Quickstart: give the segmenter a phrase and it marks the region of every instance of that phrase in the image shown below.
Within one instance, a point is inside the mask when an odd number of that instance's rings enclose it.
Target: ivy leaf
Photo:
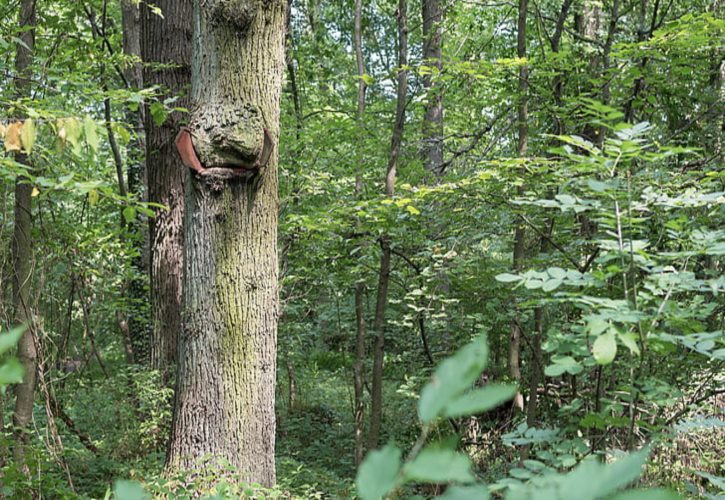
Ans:
[[[420,454],[410,463],[404,468],[404,477],[406,481],[412,481],[428,483],[464,482],[473,482],[475,478],[471,472],[471,463],[470,458],[466,455],[450,450],[428,447],[420,452]]]
[[[359,496],[364,500],[377,500],[384,497],[395,485],[395,481],[401,466],[401,458],[402,454],[401,450],[392,445],[388,445],[382,449],[370,452],[360,466],[358,470],[356,481],[356,485]]]
[[[617,347],[615,334],[611,330],[601,335],[595,340],[592,350],[593,355],[598,364],[603,365],[611,363],[614,359],[616,355]]]

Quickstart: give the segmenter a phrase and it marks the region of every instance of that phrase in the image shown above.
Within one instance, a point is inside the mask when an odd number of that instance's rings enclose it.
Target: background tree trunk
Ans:
[[[354,409],[355,431],[355,465],[361,464],[364,457],[365,406],[364,399],[365,371],[364,361],[366,352],[365,345],[366,326],[364,305],[365,283],[360,279],[355,284],[355,305],[356,327],[354,377]],[[362,48],[362,0],[355,0],[354,15],[354,45],[358,77],[357,108],[358,147],[362,144],[364,133],[364,120],[366,85],[364,78],[365,66]],[[362,165],[364,154],[359,153],[357,158],[359,167],[356,173],[355,193],[359,197],[362,191]]]
[[[517,153],[520,159],[526,156],[528,149],[528,64],[522,64],[519,69],[518,95],[519,101],[517,113],[518,133]],[[509,378],[518,383],[521,379],[520,356],[521,340],[521,320],[517,310],[511,325],[511,332],[509,348]],[[521,59],[526,59],[526,24],[528,0],[519,0],[517,46],[517,56]],[[514,241],[513,269],[518,272],[523,268],[525,255],[525,230],[522,221],[516,225]],[[518,391],[513,401],[513,407],[523,411],[524,406],[522,394]]]
[[[443,98],[440,87],[434,83],[434,75],[424,74],[422,81],[428,97],[426,104],[423,129],[424,153],[425,168],[439,176],[443,174],[442,168],[443,164]],[[442,11],[438,0],[422,0],[423,36],[423,57],[425,65],[436,68],[440,72],[442,68]]]
[[[37,370],[37,352],[36,341],[33,329],[33,313],[30,302],[33,260],[32,229],[32,198],[33,186],[26,178],[18,177],[15,188],[13,247],[13,304],[16,324],[26,324],[27,328],[18,343],[18,357],[25,370],[23,381],[15,388],[16,400],[13,416],[15,443],[13,454],[16,465],[22,468],[26,475],[30,474],[26,460],[26,450],[29,440],[29,427],[32,419]],[[35,39],[36,13],[36,0],[22,0],[20,7],[19,25],[25,28],[19,36],[19,41],[16,45],[16,59],[15,66],[18,77],[15,81],[18,97],[27,97],[30,92],[29,88]],[[19,153],[15,159],[20,163],[26,163],[28,158]]]
[[[370,432],[368,438],[368,449],[374,449],[378,447],[382,422],[382,407],[384,347],[386,321],[385,316],[386,311],[391,259],[391,243],[388,235],[383,235],[380,240],[382,251],[380,265],[374,328],[376,336],[373,355],[373,371]],[[397,16],[398,20],[398,73],[396,114],[391,143],[391,150],[385,182],[386,195],[392,198],[394,194],[398,160],[401,147],[404,128],[407,91],[407,38],[408,34],[407,19],[407,0],[399,0]]]
[[[224,168],[221,162],[252,163],[260,154],[264,127],[276,143],[279,136],[279,104],[284,66],[285,4],[283,0],[216,1],[194,2],[193,24],[192,93],[193,105],[190,128],[201,163],[207,167],[204,175],[190,174],[186,196],[185,237],[184,311],[179,346],[176,403],[166,470],[199,468],[198,460],[205,455],[228,461],[239,470],[244,480],[268,486],[275,484],[275,408],[276,340],[278,311],[277,264],[277,223],[278,207],[277,154],[276,147],[266,167],[253,177],[230,177],[231,169]]]
[[[174,148],[174,140],[185,117],[180,113],[173,113],[160,125],[155,124],[152,114],[147,111],[145,120],[146,138],[146,158],[149,201],[164,205],[169,210],[156,210],[156,217],[150,220],[150,237],[151,249],[150,278],[152,309],[151,364],[153,368],[165,371],[177,361],[177,337],[181,329],[181,315],[183,283],[183,242],[184,186],[185,170]],[[191,70],[192,0],[158,0],[153,3],[162,10],[163,18],[155,13],[144,3],[142,15],[142,50],[145,67],[144,79],[147,85],[159,85],[165,95],[180,97],[173,106],[188,108],[190,100]],[[159,64],[165,65],[160,68],[153,66]]]

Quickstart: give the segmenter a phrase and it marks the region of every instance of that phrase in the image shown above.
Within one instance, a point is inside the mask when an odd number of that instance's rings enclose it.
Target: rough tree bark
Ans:
[[[245,480],[268,486],[274,484],[276,338],[278,313],[277,226],[278,204],[277,155],[275,147],[266,163],[256,173],[241,166],[255,164],[264,156],[265,130],[275,144],[279,135],[279,105],[284,67],[285,0],[195,0],[193,16],[192,101],[190,132],[203,172],[188,171],[184,226],[185,236],[184,310],[180,337],[175,409],[166,470],[199,469],[202,455],[231,462]]]
[[[443,97],[440,88],[435,82],[432,74],[424,74],[423,79],[423,85],[428,95],[425,111],[423,126],[423,145],[425,166],[427,170],[439,176],[443,174]],[[423,54],[424,64],[437,69],[439,73],[442,69],[442,11],[438,0],[422,0],[423,36]]]
[[[14,317],[16,324],[26,324],[27,328],[18,344],[18,357],[25,370],[23,381],[15,388],[16,400],[13,416],[15,440],[13,452],[14,462],[27,474],[31,473],[25,460],[29,437],[29,427],[32,417],[37,370],[37,351],[35,337],[33,330],[33,313],[30,302],[30,297],[33,261],[32,228],[32,196],[33,186],[25,178],[17,177],[15,191],[13,244],[13,273],[12,277]],[[19,25],[24,28],[16,45],[16,58],[15,67],[17,76],[15,84],[18,97],[28,97],[30,90],[30,68],[32,61],[35,41],[36,13],[36,0],[23,0],[20,5]],[[15,159],[20,163],[26,163],[28,159],[23,154],[18,154]]]
[[[383,235],[380,240],[382,251],[380,265],[375,317],[374,323],[375,339],[373,357],[372,395],[371,406],[370,429],[368,439],[368,449],[374,449],[378,447],[382,422],[382,398],[384,347],[386,322],[385,318],[391,262],[391,243],[388,235]],[[407,0],[399,0],[397,13],[398,25],[398,72],[396,113],[391,142],[391,149],[385,181],[386,196],[390,197],[394,195],[398,161],[403,137],[407,91],[407,40],[408,36],[407,17]]]
[[[361,464],[364,457],[364,443],[365,411],[364,396],[365,374],[364,366],[365,354],[365,342],[366,326],[364,308],[365,282],[359,279],[355,284],[355,304],[356,326],[354,375],[354,409],[355,431],[355,465]],[[362,140],[363,134],[366,86],[364,78],[365,68],[362,46],[362,0],[355,0],[354,13],[354,43],[358,81],[357,104],[357,121],[358,141]],[[358,197],[362,191],[362,168],[358,167],[356,175],[355,192]],[[363,163],[363,155],[358,153],[358,166]]]
[[[163,205],[169,209],[156,210],[156,216],[150,219],[150,240],[151,248],[150,279],[152,308],[151,367],[164,371],[176,363],[177,354],[177,337],[181,329],[183,258],[184,168],[174,148],[174,139],[185,116],[180,113],[173,113],[160,125],[155,124],[151,113],[147,112],[145,121],[146,137],[146,158],[149,201]],[[142,53],[145,64],[144,79],[147,85],[159,85],[164,96],[178,96],[175,106],[188,108],[191,77],[192,0],[155,0],[154,5],[162,10],[163,17],[155,13],[144,3],[142,15]]]

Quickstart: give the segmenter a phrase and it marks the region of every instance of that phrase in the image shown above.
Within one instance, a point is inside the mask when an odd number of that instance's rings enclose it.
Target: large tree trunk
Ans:
[[[368,438],[369,449],[378,448],[382,421],[382,403],[385,331],[386,325],[386,313],[389,278],[391,265],[391,244],[390,239],[387,235],[383,235],[380,240],[382,252],[380,264],[374,328],[376,335],[373,354],[373,366],[370,432]],[[408,36],[407,17],[407,0],[399,0],[397,13],[398,21],[398,72],[396,113],[391,142],[391,149],[385,181],[386,196],[390,197],[394,196],[397,169],[404,129],[407,92],[407,40]]]
[[[33,327],[33,314],[30,301],[33,255],[31,234],[32,228],[32,196],[33,186],[24,178],[20,177],[16,180],[14,214],[13,251],[13,304],[16,324],[25,324],[27,328],[18,344],[18,357],[25,370],[23,381],[15,388],[16,400],[13,416],[13,423],[15,431],[14,461],[26,474],[30,473],[26,460],[26,451],[29,435],[29,426],[32,418],[37,369],[37,352]],[[15,82],[18,96],[26,96],[29,92],[29,74],[34,50],[36,17],[36,0],[23,0],[20,6],[20,26],[25,28],[19,36],[19,41],[16,46],[16,72],[18,77]],[[22,164],[28,159],[20,153],[15,159]]]
[[[423,77],[423,86],[428,94],[423,125],[424,157],[426,169],[438,175],[442,175],[443,161],[443,98],[441,90],[435,83],[433,75],[426,73]],[[423,57],[425,65],[437,68],[439,73],[442,69],[442,11],[438,0],[422,0],[423,34]]]
[[[285,8],[284,0],[196,0],[193,15],[192,110],[190,132],[202,168],[188,176],[184,225],[185,239],[184,310],[180,337],[175,411],[167,464],[168,471],[199,468],[202,456],[228,461],[240,471],[244,480],[268,486],[274,484],[276,335],[278,314],[277,251],[278,180],[276,147],[265,163],[265,131],[275,144],[279,135],[279,104],[284,66]],[[261,165],[257,171],[240,166]]]
[[[153,368],[165,371],[177,361],[177,337],[181,329],[181,316],[183,281],[183,241],[184,185],[185,174],[184,168],[174,148],[174,139],[185,116],[180,113],[174,113],[160,125],[155,124],[151,113],[147,112],[145,121],[146,137],[146,158],[149,202],[160,203],[169,209],[156,209],[156,216],[150,220],[150,237],[151,249],[150,278],[152,307],[151,364]],[[144,78],[146,85],[159,85],[166,96],[180,96],[174,105],[188,109],[191,73],[192,0],[156,0],[153,4],[162,10],[163,17],[153,12],[145,3],[142,15],[142,49],[143,59],[146,63]]]

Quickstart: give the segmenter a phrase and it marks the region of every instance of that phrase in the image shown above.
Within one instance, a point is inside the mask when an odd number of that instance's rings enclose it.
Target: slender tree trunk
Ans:
[[[423,77],[423,85],[428,95],[425,111],[423,130],[424,152],[425,168],[439,176],[443,173],[442,169],[443,161],[443,98],[441,90],[434,80],[434,75],[426,73]],[[442,11],[438,0],[422,0],[423,34],[423,57],[425,66],[435,67],[439,73],[442,69]]]
[[[382,251],[380,265],[374,327],[376,337],[374,346],[373,359],[373,369],[370,431],[368,438],[368,449],[378,448],[382,421],[382,401],[385,329],[386,323],[385,315],[386,309],[391,259],[390,238],[385,234],[380,240]],[[397,16],[398,20],[398,73],[396,115],[391,142],[391,150],[385,182],[386,195],[391,198],[394,194],[397,168],[404,128],[407,91],[407,38],[408,34],[407,21],[407,0],[399,0]]]
[[[518,84],[519,100],[517,113],[518,129],[518,136],[517,153],[520,158],[526,157],[528,146],[528,63],[520,65],[519,74],[519,80]],[[516,316],[512,322],[511,327],[508,362],[509,376],[512,380],[518,383],[521,379],[520,357],[521,337],[522,333],[520,320],[517,312]],[[526,19],[528,0],[519,0],[517,44],[517,56],[521,59],[526,58]],[[518,272],[523,268],[525,244],[525,230],[522,222],[519,222],[516,227],[514,237],[513,269]],[[513,401],[513,407],[523,410],[523,395],[518,391]]]
[[[146,138],[146,158],[149,201],[163,205],[168,209],[157,209],[155,217],[150,220],[150,277],[152,310],[151,355],[151,367],[165,372],[175,364],[177,357],[177,337],[181,329],[181,319],[184,261],[183,238],[184,190],[185,170],[174,148],[174,140],[185,117],[180,113],[173,113],[167,120],[160,124],[155,123],[151,113],[147,111],[145,120]],[[153,4],[162,10],[163,17],[155,13],[144,3],[142,14],[142,50],[145,67],[144,79],[147,85],[159,85],[165,97],[178,96],[175,106],[188,108],[191,77],[192,0],[156,0]]]
[[[364,393],[365,377],[364,362],[366,353],[365,344],[366,327],[364,309],[365,282],[359,279],[355,284],[355,306],[356,326],[355,349],[354,382],[355,456],[356,465],[361,464],[364,457],[365,406],[364,401]],[[363,136],[366,84],[364,79],[365,67],[362,46],[362,0],[355,0],[354,15],[354,43],[358,81],[357,104],[357,129],[358,145],[362,143]],[[362,167],[360,166],[356,173],[355,194],[360,197],[362,190]],[[358,164],[362,166],[363,154],[358,153]]]
[[[278,203],[277,154],[275,146],[265,162],[265,152],[271,152],[264,134],[275,144],[279,136],[279,105],[284,67],[285,7],[284,0],[195,0],[193,13],[192,104],[190,132],[202,171],[189,170],[184,226],[185,238],[184,309],[180,338],[175,409],[167,463],[168,472],[203,467],[198,460],[207,455],[216,460],[228,460],[246,480],[267,486],[274,485],[276,339],[278,312],[277,227]],[[260,165],[248,170],[241,165]]]
[[[27,328],[19,342],[18,349],[18,357],[25,370],[23,381],[15,388],[16,400],[13,416],[13,423],[15,431],[15,446],[13,452],[15,462],[28,476],[30,472],[26,460],[26,453],[29,440],[29,428],[32,418],[37,370],[37,351],[33,325],[33,313],[30,303],[30,297],[33,261],[32,228],[32,196],[33,186],[24,178],[20,177],[16,180],[15,193],[13,245],[13,304],[16,324],[26,324]],[[24,28],[16,45],[16,72],[19,78],[15,82],[18,96],[25,97],[29,95],[29,78],[35,42],[36,12],[36,0],[21,0],[19,24]],[[20,153],[15,159],[20,163],[27,163],[28,159]]]

